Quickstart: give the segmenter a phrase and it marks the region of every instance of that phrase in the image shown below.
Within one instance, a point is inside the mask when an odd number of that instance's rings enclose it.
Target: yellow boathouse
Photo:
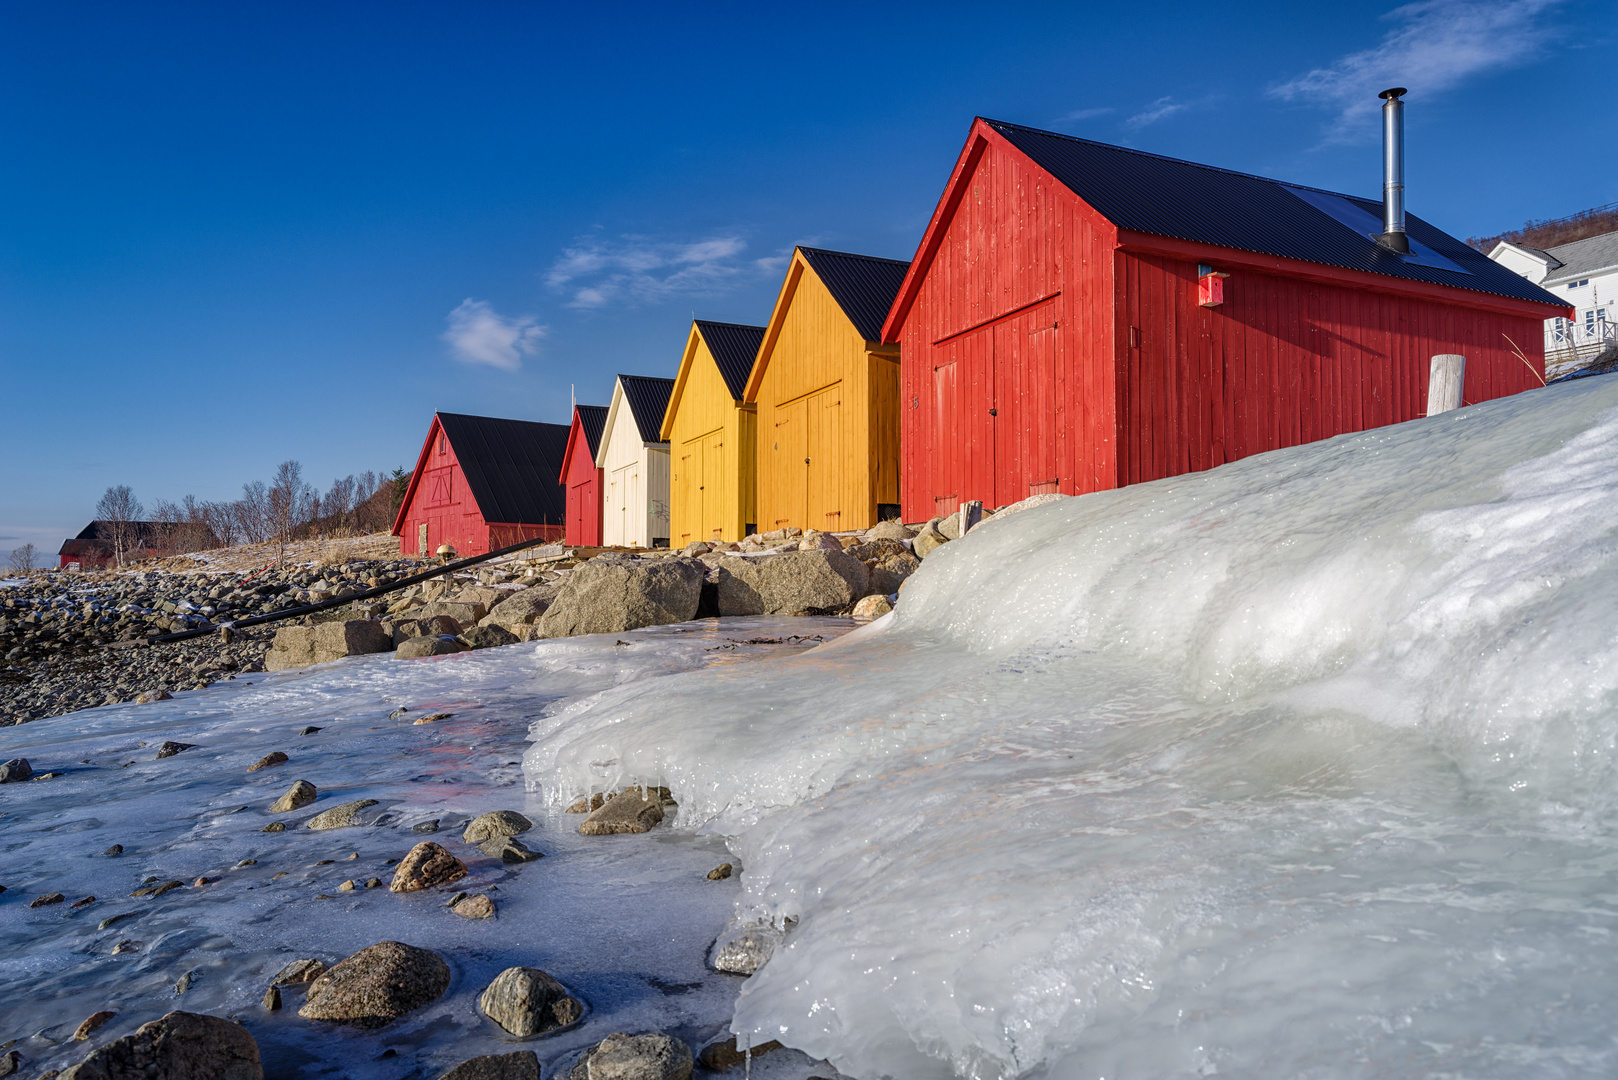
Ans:
[[[755,507],[755,407],[744,402],[744,390],[764,335],[765,327],[696,320],[692,326],[662,424],[660,435],[670,446],[670,544],[677,549],[696,541],[738,541],[758,528]]]
[[[758,526],[765,531],[791,526],[829,531],[861,530],[899,514],[899,346],[880,343],[881,329],[909,266],[906,262],[798,246],[793,257],[746,386],[745,401],[757,409]]]

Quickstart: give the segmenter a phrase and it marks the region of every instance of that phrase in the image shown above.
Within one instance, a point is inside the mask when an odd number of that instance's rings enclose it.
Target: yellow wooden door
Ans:
[[[808,445],[806,400],[801,399],[776,408],[769,475],[772,487],[768,503],[770,520],[760,523],[761,529],[774,530],[789,526],[804,527],[805,517]]]
[[[674,463],[671,485],[674,506],[671,526],[676,546],[683,547],[704,537],[701,531],[703,518],[702,487],[702,450],[704,437],[700,436],[684,442]]]
[[[731,500],[726,499],[724,460],[724,434],[722,430],[708,433],[702,440],[701,478],[703,515],[702,522],[702,533],[698,538],[703,540],[730,539],[724,536],[725,526],[725,516]]]
[[[842,528],[844,475],[848,472],[847,452],[842,440],[842,385],[838,383],[812,394],[806,401],[806,509],[803,526],[832,532]]]

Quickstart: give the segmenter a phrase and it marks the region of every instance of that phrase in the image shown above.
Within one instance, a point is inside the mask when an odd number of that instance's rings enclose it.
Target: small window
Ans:
[[[1570,291],[1584,286],[1588,285],[1588,279],[1584,279],[1579,281],[1569,283],[1567,287]]]
[[[442,433],[440,433],[437,452],[441,455],[446,453],[447,445],[446,436]]]

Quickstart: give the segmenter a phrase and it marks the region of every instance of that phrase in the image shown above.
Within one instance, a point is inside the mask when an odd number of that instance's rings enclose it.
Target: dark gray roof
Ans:
[[[868,341],[880,341],[882,328],[909,267],[909,262],[799,246],[800,251],[861,335]]]
[[[732,398],[737,401],[743,400],[745,388],[765,332],[766,327],[696,320],[695,323],[714,358]]]
[[[1547,276],[1545,284],[1549,286],[1583,278],[1595,273],[1618,267],[1618,231],[1591,237],[1546,249],[1545,253],[1563,265],[1556,268]]]
[[[565,522],[565,488],[559,481],[571,425],[556,424],[445,413],[437,415],[484,520],[491,523],[528,524],[561,524]]]
[[[675,383],[673,379],[619,374],[618,378],[624,390],[624,397],[629,407],[642,442],[661,443],[660,430]]]
[[[609,410],[608,406],[576,405],[582,431],[586,441],[586,449],[592,460],[597,453]]]
[[[1427,251],[1405,259],[1383,248],[1367,235],[1380,223],[1381,201],[1362,199],[998,121],[984,121],[1116,226],[1134,231],[1544,303],[1562,301],[1414,215],[1407,214],[1406,230],[1413,246]]]

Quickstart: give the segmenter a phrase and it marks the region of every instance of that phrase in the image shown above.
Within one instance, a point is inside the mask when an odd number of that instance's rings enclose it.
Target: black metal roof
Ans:
[[[1379,223],[1382,203],[1185,161],[999,121],[984,121],[1108,220],[1123,229],[1550,304],[1560,300],[1416,216],[1407,214],[1406,229],[1414,247],[1425,247],[1429,257],[1402,258],[1377,244],[1356,222],[1366,213]]]
[[[559,481],[571,425],[493,418],[440,412],[437,416],[485,521],[492,523],[527,524],[557,524],[565,522],[565,488]]]
[[[599,450],[600,442],[609,410],[609,406],[575,405],[579,416],[582,432],[586,441],[588,454],[593,459]]]
[[[740,401],[744,398],[746,384],[765,333],[766,327],[696,320],[695,324],[713,356],[733,400]]]
[[[675,383],[673,379],[619,374],[618,378],[624,390],[624,397],[629,407],[642,441],[654,443],[661,442],[660,430]]]
[[[909,262],[799,246],[800,251],[861,335],[868,341],[880,341],[882,328],[909,268]]]

